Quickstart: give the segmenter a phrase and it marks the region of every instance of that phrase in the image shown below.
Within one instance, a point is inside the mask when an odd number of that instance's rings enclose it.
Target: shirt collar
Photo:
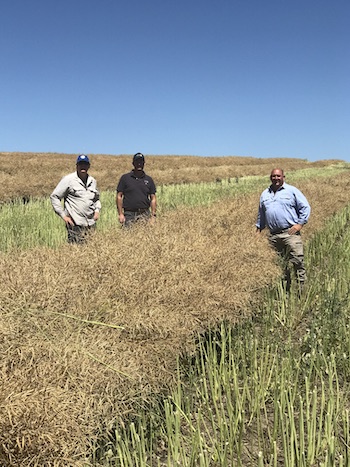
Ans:
[[[76,178],[79,182],[80,183],[84,185],[84,186],[88,186],[90,184],[91,180],[91,175],[90,177],[89,173],[85,183],[84,182],[78,175],[76,171],[75,173]]]
[[[273,188],[272,190],[272,185],[270,185],[269,190],[270,194],[271,192],[275,193],[279,191],[283,189],[285,189],[285,183],[283,183],[283,185],[276,190],[276,192],[274,192]]]
[[[145,177],[145,173],[143,170],[142,173],[140,176],[136,176],[133,170],[131,172],[131,176],[136,179],[140,178],[144,178]]]

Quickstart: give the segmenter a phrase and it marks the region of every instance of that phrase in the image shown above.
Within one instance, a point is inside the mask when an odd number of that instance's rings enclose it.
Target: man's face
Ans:
[[[134,160],[133,163],[135,170],[143,170],[144,166],[144,159],[142,158],[138,158]]]
[[[285,178],[282,170],[278,169],[274,169],[271,173],[270,178],[272,184],[272,188],[275,190],[276,190],[282,186],[284,182],[284,178]]]
[[[79,162],[77,165],[77,170],[78,176],[86,177],[90,166],[90,164],[86,162]]]

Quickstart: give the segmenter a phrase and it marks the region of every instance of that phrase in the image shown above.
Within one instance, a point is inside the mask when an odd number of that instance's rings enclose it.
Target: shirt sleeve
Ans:
[[[98,189],[96,180],[94,179],[93,178],[94,182],[94,186],[96,194],[96,196],[94,200],[95,210],[95,212],[100,212],[101,210],[101,208],[100,193]]]
[[[296,210],[298,217],[298,224],[303,225],[307,223],[311,212],[311,208],[306,198],[301,191],[295,188],[294,194],[296,205]]]
[[[122,175],[119,181],[116,189],[117,193],[120,192],[124,192],[125,188],[125,177],[126,176]]]
[[[149,190],[150,195],[156,194],[156,187],[154,182],[152,178],[150,178],[150,192]]]
[[[258,213],[257,219],[256,226],[258,229],[263,230],[266,226],[266,222],[265,213],[263,209],[262,202],[262,195],[260,198]]]
[[[52,193],[51,192],[50,199],[51,203],[54,210],[59,216],[63,217],[65,216],[65,212],[63,206],[62,208],[61,200],[65,198],[68,194],[69,184],[67,180],[67,177],[63,177],[56,187]]]
[[[100,212],[102,207],[101,204],[100,198],[98,195],[98,199],[95,202],[95,212],[98,211],[96,212]]]

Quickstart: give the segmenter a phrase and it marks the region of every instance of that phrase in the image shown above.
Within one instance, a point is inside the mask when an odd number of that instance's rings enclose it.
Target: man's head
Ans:
[[[82,179],[87,178],[87,173],[90,167],[90,163],[89,159],[87,155],[82,154],[77,157],[76,164],[78,176]]]
[[[143,170],[145,162],[145,159],[143,154],[141,153],[136,153],[133,157],[133,165],[136,171],[137,170]]]
[[[277,191],[283,184],[285,179],[285,176],[283,170],[279,168],[276,168],[272,170],[270,175],[271,185],[273,191]]]

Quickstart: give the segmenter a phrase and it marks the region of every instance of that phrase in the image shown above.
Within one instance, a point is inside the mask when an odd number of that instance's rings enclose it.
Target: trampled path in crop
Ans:
[[[0,349],[4,357],[1,364],[1,459],[12,459],[13,465],[28,465],[28,459],[38,464],[55,460],[56,464],[67,465],[68,459],[77,465],[84,455],[88,440],[92,441],[100,426],[109,427],[115,418],[135,409],[134,404],[140,396],[146,398],[171,386],[176,378],[177,356],[195,351],[195,341],[199,333],[225,320],[233,324],[249,315],[263,288],[278,281],[280,271],[265,238],[256,236],[254,225],[257,211],[258,191],[204,206],[184,207],[163,212],[154,228],[139,226],[130,232],[110,230],[98,233],[85,247],[64,246],[54,250],[46,247],[0,255],[2,286],[0,291],[1,333]],[[312,205],[312,216],[303,233],[305,240],[322,227],[329,217],[350,202],[350,174],[346,171],[328,178],[307,176],[297,183]]]

